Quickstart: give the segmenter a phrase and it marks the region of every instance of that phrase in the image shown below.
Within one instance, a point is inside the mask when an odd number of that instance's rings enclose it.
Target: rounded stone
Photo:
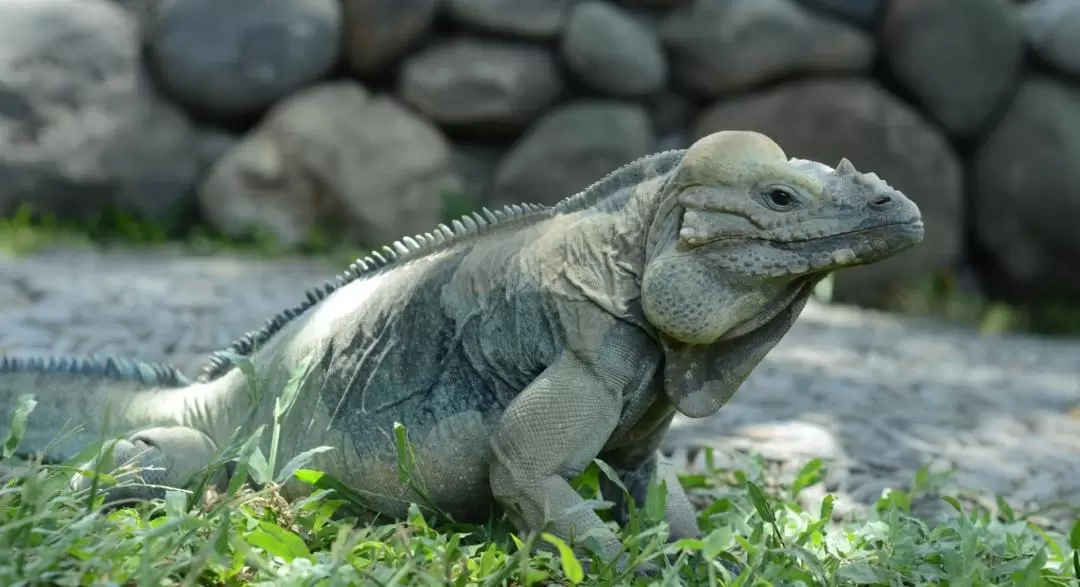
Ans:
[[[683,86],[701,95],[713,97],[750,88],[796,74],[862,72],[868,70],[874,58],[874,41],[858,27],[812,12],[790,0],[696,0],[673,11],[665,17],[661,27],[661,38],[671,54],[673,77]]]
[[[567,12],[574,0],[446,0],[446,10],[450,17],[463,25],[482,31],[527,39],[552,39],[558,36],[563,29]]]
[[[1009,108],[978,150],[974,160],[975,197],[973,201],[976,235],[1008,282],[1003,285],[1025,298],[1032,299],[1043,293],[1080,295],[1080,276],[1075,269],[1080,263],[1080,234],[1076,231],[1080,213],[1080,89],[1049,77],[1032,75],[1023,80]]]
[[[519,42],[457,38],[434,45],[408,59],[401,68],[399,92],[403,100],[427,117],[441,124],[474,129],[522,129],[544,109],[554,102],[563,90],[562,75],[554,58],[548,50],[540,46]]]
[[[819,161],[833,166],[846,156],[860,172],[873,172],[917,203],[926,222],[924,242],[882,262],[835,272],[835,298],[868,306],[884,306],[900,289],[951,267],[960,258],[963,220],[963,169],[945,136],[914,110],[870,80],[852,78],[791,82],[716,103],[703,113],[695,129],[696,138],[724,129],[754,130],[772,137],[789,156]]]
[[[824,13],[839,17],[856,24],[865,29],[872,29],[878,21],[888,0],[799,0],[801,4]]]
[[[560,46],[561,54],[568,67],[582,83],[597,91],[613,95],[630,97],[655,93],[664,87],[667,77],[667,64],[661,43],[651,27],[609,2],[591,0],[576,5],[572,10]]]
[[[10,214],[24,204],[64,220],[97,218],[108,205],[150,220],[166,221],[190,202],[196,174],[194,139],[190,121],[180,109],[162,99],[146,75],[141,58],[141,36],[135,18],[119,6],[107,0],[0,0],[0,133],[0,216]]]
[[[337,62],[342,42],[341,5],[335,0],[175,0],[163,5],[149,40],[149,54],[165,89],[173,97],[197,109],[219,116],[243,116],[255,114],[287,95],[320,78]]]
[[[982,129],[992,115],[1012,93],[1021,68],[1024,48],[1021,31],[1012,6],[1000,0],[893,0],[886,9],[881,37],[885,59],[894,76],[912,94],[925,110],[953,136],[965,138]]]
[[[1039,0],[1023,5],[1020,9],[1021,18],[1030,44],[1036,54],[1056,69],[1065,74],[1080,78],[1080,3],[1075,0]]]
[[[429,230],[439,221],[444,193],[460,191],[461,181],[452,167],[449,143],[432,123],[384,94],[373,96],[353,80],[341,80],[312,86],[275,105],[255,128],[215,163],[199,188],[199,202],[206,218],[220,231],[231,236],[249,235],[252,226],[267,232],[287,247],[301,244],[317,230],[347,242],[371,246]]]
[[[348,67],[359,76],[372,75],[387,72],[405,54],[417,45],[432,28],[441,0],[342,0],[345,33],[345,57]]]
[[[496,204],[530,203],[553,204],[585,188],[620,166],[654,151],[655,138],[646,110],[640,105],[619,101],[597,100],[578,100],[559,107],[538,120],[500,161],[493,184],[491,200]]]

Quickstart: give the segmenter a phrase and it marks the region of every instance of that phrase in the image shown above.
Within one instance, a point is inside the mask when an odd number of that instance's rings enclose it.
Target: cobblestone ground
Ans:
[[[971,332],[934,323],[845,308],[810,305],[789,335],[763,362],[732,401],[715,416],[702,420],[678,419],[665,448],[682,467],[701,467],[708,446],[720,464],[744,464],[747,453],[762,454],[771,478],[788,478],[810,458],[826,458],[829,473],[819,490],[837,493],[839,514],[871,504],[886,487],[906,487],[924,463],[936,470],[956,469],[951,484],[975,492],[973,499],[992,501],[993,493],[1004,495],[1014,507],[1046,507],[1058,502],[1080,506],[1080,421],[1073,410],[1080,406],[1080,342],[1029,337],[980,337]],[[102,252],[67,250],[16,258],[0,256],[0,354],[117,354],[172,362],[192,374],[208,354],[302,298],[303,290],[338,272],[340,268],[308,260],[254,260],[236,256],[199,257],[172,252]],[[1046,514],[1048,521],[1065,524],[1073,517],[1065,512]]]

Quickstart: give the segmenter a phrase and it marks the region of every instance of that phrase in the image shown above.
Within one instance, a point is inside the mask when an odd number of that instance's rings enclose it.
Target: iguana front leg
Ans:
[[[491,487],[495,497],[522,532],[541,531],[547,522],[552,522],[551,533],[579,547],[586,532],[598,542],[600,557],[613,562],[623,547],[617,536],[570,486],[568,480],[583,471],[601,451],[619,422],[623,394],[626,390],[646,383],[654,365],[642,351],[653,347],[641,343],[640,334],[629,328],[612,327],[594,350],[578,351],[566,350],[510,403],[492,437]]]

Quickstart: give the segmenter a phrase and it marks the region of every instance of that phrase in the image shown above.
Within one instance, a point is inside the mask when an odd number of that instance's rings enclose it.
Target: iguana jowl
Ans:
[[[254,408],[256,424],[270,422],[276,393],[307,356],[314,357],[313,367],[282,429],[280,462],[318,444],[335,447],[312,464],[370,497],[371,508],[398,518],[417,497],[399,481],[392,426],[401,421],[414,448],[419,479],[432,503],[460,520],[484,520],[497,502],[521,530],[536,530],[550,519],[555,534],[571,541],[589,531],[600,537],[604,556],[613,557],[623,545],[567,483],[597,456],[614,466],[639,501],[657,464],[657,447],[675,412],[704,418],[719,409],[794,323],[815,284],[832,270],[881,260],[921,241],[924,230],[917,205],[873,174],[861,174],[845,159],[836,167],[789,157],[770,139],[757,133],[729,131],[706,136],[685,150],[662,152],[634,161],[553,207],[515,206],[500,213],[475,214],[425,235],[407,238],[351,267],[343,276],[233,345],[234,350],[251,354],[259,384],[269,392],[253,407],[246,375],[216,355],[198,380],[188,384],[164,369],[142,378],[87,368],[50,369],[46,362],[0,364],[0,404],[31,391],[40,401],[31,418],[28,450],[43,444],[71,418],[95,438],[108,404],[113,434],[129,434],[117,450],[147,450],[142,461],[166,467],[152,482],[181,487]],[[672,539],[699,535],[695,515],[677,480],[662,472],[667,481],[667,515]]]

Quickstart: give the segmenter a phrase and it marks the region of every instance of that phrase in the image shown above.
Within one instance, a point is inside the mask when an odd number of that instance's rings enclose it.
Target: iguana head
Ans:
[[[795,303],[801,306],[813,285],[833,270],[880,261],[922,241],[924,226],[916,204],[872,173],[861,173],[845,158],[834,168],[818,162],[788,158],[778,145],[759,132],[723,131],[699,139],[686,152],[663,189],[660,208],[650,227],[641,295],[646,318],[674,346],[709,345],[743,336],[764,326]]]

